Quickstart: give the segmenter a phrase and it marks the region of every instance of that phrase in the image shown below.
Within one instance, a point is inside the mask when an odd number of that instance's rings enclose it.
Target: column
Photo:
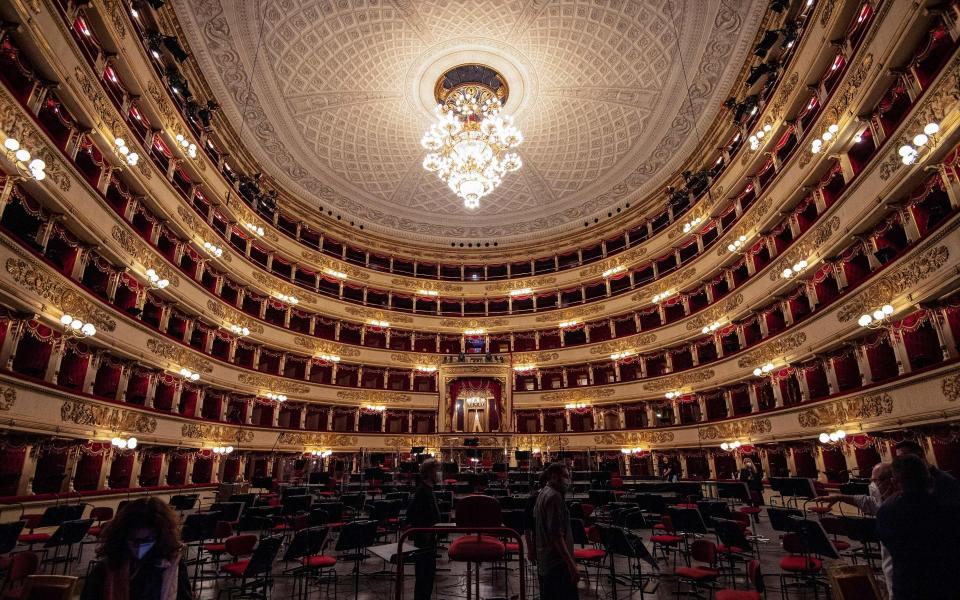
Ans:
[[[17,488],[17,495],[22,496],[32,495],[32,483],[35,475],[38,449],[35,445],[27,444],[24,461],[21,470]]]

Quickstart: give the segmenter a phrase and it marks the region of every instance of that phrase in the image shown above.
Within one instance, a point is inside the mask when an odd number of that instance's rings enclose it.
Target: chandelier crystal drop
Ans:
[[[428,171],[434,172],[462,199],[467,210],[479,208],[480,200],[498,187],[507,173],[518,170],[522,165],[522,160],[515,150],[524,140],[511,115],[502,114],[505,85],[494,89],[484,82],[469,81],[460,83],[448,90],[442,85],[451,78],[449,73],[438,84],[436,120],[421,140],[421,145],[428,151],[422,166]]]

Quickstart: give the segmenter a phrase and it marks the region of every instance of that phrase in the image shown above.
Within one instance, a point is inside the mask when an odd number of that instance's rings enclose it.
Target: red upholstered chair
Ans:
[[[214,562],[214,568],[218,570],[221,556],[227,551],[226,546],[225,539],[231,536],[232,532],[232,528],[229,522],[225,521],[218,521],[214,529],[214,537],[215,541],[203,544],[202,549],[213,556]]]
[[[256,536],[247,534],[233,537],[227,539],[227,552],[238,557],[240,551],[245,551],[251,558],[240,560],[223,565],[220,570],[229,577],[239,579],[240,584],[232,589],[227,589],[228,595],[232,598],[234,591],[238,591],[244,597],[265,597],[272,584],[271,572],[278,553],[284,539],[280,536],[265,537],[256,542]],[[256,548],[251,550],[251,544],[248,539],[240,540],[236,538],[254,538],[253,543],[256,543]],[[255,594],[257,589],[262,589],[263,593],[259,595]]]
[[[763,600],[765,590],[759,560],[753,560],[748,564],[747,571],[748,578],[755,590],[724,589],[716,591],[715,600]]]
[[[36,573],[39,567],[40,562],[39,558],[35,553],[27,551],[14,554],[10,557],[9,569],[6,576],[2,590],[2,600],[18,600],[22,598],[23,588],[28,577]]]
[[[779,565],[782,571],[780,575],[780,586],[782,590],[786,590],[788,586],[787,579],[792,579],[793,583],[788,587],[800,587],[815,586],[817,577],[822,573],[823,567],[822,561],[809,555],[809,550],[800,535],[796,533],[785,533],[782,539],[783,549],[789,554],[780,559]]]
[[[839,536],[847,536],[847,529],[843,520],[836,516],[828,515],[820,518],[820,523],[826,533],[832,536],[831,541],[836,549],[841,552],[850,549],[852,545],[848,541],[839,539]]]
[[[596,567],[597,571],[597,585],[599,585],[600,571],[607,554],[606,550],[594,546],[589,540],[585,529],[583,523],[580,519],[571,519],[571,528],[575,545],[574,550],[574,557],[575,561],[585,565],[585,571],[587,575],[587,584],[589,588],[589,567]]]
[[[664,514],[661,518],[661,523],[654,525],[654,530],[659,530],[661,533],[650,536],[650,540],[653,545],[653,550],[652,554],[656,557],[658,548],[665,561],[669,560],[668,553],[673,554],[673,565],[676,566],[677,558],[682,537],[677,535],[670,516]]]
[[[675,568],[674,573],[677,577],[678,591],[680,583],[688,583],[697,594],[702,589],[711,587],[719,575],[719,571],[717,567],[717,550],[714,542],[703,539],[697,539],[690,544],[690,557],[692,561],[705,564],[707,566],[683,566]]]
[[[243,560],[252,554],[257,544],[258,537],[253,534],[241,534],[228,537],[224,540],[224,552],[230,556],[231,562],[221,567],[220,571],[226,573],[231,573],[225,568],[230,564],[236,564],[247,561]]]
[[[96,522],[88,531],[88,535],[95,538],[99,537],[101,531],[103,527],[104,523],[112,519],[114,515],[114,509],[111,507],[92,507],[89,519],[90,518]]]
[[[453,562],[467,562],[467,596],[468,600],[472,597],[471,567],[476,564],[476,596],[479,600],[479,583],[480,563],[505,561],[505,544],[494,537],[479,534],[466,534],[458,538],[451,543],[448,550],[448,557]],[[469,495],[458,500],[455,509],[457,527],[498,527],[502,525],[501,507],[497,499],[489,496],[481,495]]]
[[[804,511],[816,514],[819,517],[832,511],[832,505],[815,500],[811,500],[804,503]]]

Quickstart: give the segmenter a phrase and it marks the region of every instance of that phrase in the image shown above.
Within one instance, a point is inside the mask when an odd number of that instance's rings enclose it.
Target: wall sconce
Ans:
[[[890,317],[894,312],[894,307],[889,304],[884,304],[883,306],[875,310],[871,314],[865,313],[858,318],[858,326],[874,329],[878,329],[884,327],[890,323]]]
[[[590,404],[582,402],[575,403],[569,403],[565,405],[565,410],[579,410],[589,408]]]
[[[114,437],[111,441],[111,446],[121,449],[129,449],[131,450],[136,448],[138,444],[138,440],[134,437],[126,438],[118,437]]]
[[[271,392],[264,393],[264,397],[270,400],[280,403],[287,401],[287,396],[283,394],[279,394]]]
[[[165,289],[169,284],[169,280],[165,278],[161,278],[154,268],[148,268],[145,273],[150,285],[151,289]]]
[[[231,446],[216,446],[212,448],[213,454],[223,455],[227,455],[231,454],[235,449]]]
[[[313,450],[309,452],[310,456],[317,458],[324,458],[328,457],[332,455],[332,450]]]
[[[369,325],[379,328],[390,328],[390,322],[383,320],[371,319],[367,321]]]
[[[675,293],[673,290],[667,290],[656,294],[652,298],[652,303],[658,303],[664,300]]]
[[[115,150],[119,157],[123,160],[130,166],[136,166],[139,161],[139,157],[138,153],[131,151],[123,138],[119,137],[115,139]]]
[[[471,336],[477,336],[485,334],[485,329],[481,328],[470,328],[463,331],[464,335]]]
[[[321,353],[315,356],[316,359],[322,362],[331,363],[336,363],[340,362],[341,358],[340,356],[332,354]]]
[[[633,448],[621,448],[621,453],[624,455],[632,455],[641,454],[643,451],[643,449],[639,447]]]
[[[772,130],[772,124],[766,124],[760,129],[755,133],[751,135],[748,139],[750,146],[751,151],[755,151],[759,148],[760,142],[765,136],[768,133]],[[756,109],[753,110],[756,112]]]
[[[63,314],[60,320],[61,324],[64,326],[65,332],[79,338],[90,337],[96,334],[96,328],[92,323],[86,322],[76,317],[69,314]]]
[[[735,253],[739,252],[744,243],[748,240],[747,235],[740,235],[737,239],[730,243],[727,247],[728,251]]]
[[[923,133],[919,133],[913,137],[912,144],[904,144],[898,150],[902,163],[908,165],[915,163],[920,153],[924,148],[930,139],[932,137],[940,131],[939,124],[935,122],[931,122],[924,126]]]
[[[742,446],[742,443],[738,441],[734,441],[732,442],[724,442],[720,444],[720,448],[725,451],[734,451]]]
[[[720,321],[715,321],[707,325],[702,328],[702,333],[707,334],[712,332],[718,329],[721,325]]]
[[[788,279],[796,276],[805,269],[807,268],[808,264],[806,260],[800,260],[792,266],[784,269],[782,273],[783,278],[787,278]]]
[[[200,374],[184,367],[179,370],[179,375],[185,380],[193,381],[194,382],[200,379]]]
[[[284,294],[279,292],[275,292],[274,295],[277,299],[284,303],[291,305],[297,305],[299,301],[295,296]]]
[[[831,141],[839,131],[839,126],[835,123],[830,125],[820,138],[814,139],[811,143],[811,147],[810,149],[812,154],[819,154],[823,149],[824,145]]]
[[[574,327],[579,324],[579,320],[569,320],[567,321],[563,321],[557,324],[560,329],[565,329]]]
[[[683,229],[683,233],[688,233],[702,221],[702,217],[699,216],[684,224]]]
[[[508,293],[511,297],[524,296],[532,294],[533,290],[528,287],[524,287],[526,288],[521,288],[512,290]]]
[[[263,227],[262,227],[250,222],[245,223],[245,228],[255,235],[259,236],[263,236],[265,232]]]
[[[418,294],[422,296],[429,297],[438,297],[440,293],[436,290],[427,290],[423,289],[418,291]]]
[[[235,324],[230,324],[228,327],[231,333],[239,337],[246,336],[250,334],[249,328]]]
[[[223,248],[212,243],[207,241],[203,242],[203,248],[210,254],[218,258],[223,255]]]
[[[420,373],[429,374],[435,373],[439,369],[433,365],[416,365],[416,371]]]
[[[384,412],[386,408],[384,405],[371,405],[367,404],[369,405],[363,405],[366,410],[377,412]]]
[[[820,434],[818,438],[821,443],[825,444],[838,442],[846,437],[846,433],[843,429],[839,429],[831,433],[824,432]]]
[[[330,268],[324,268],[323,271],[326,274],[337,279],[346,280],[348,276],[345,272],[340,271]]]
[[[182,134],[176,134],[175,139],[178,144],[189,158],[196,158],[197,154],[197,146],[193,143]]]
[[[754,376],[760,376],[764,375],[768,373],[774,369],[774,364],[769,362],[759,367],[755,368],[753,371]]]
[[[26,149],[22,147],[20,142],[15,138],[9,137],[5,139],[4,146],[8,158],[13,161],[21,175],[29,176],[38,181],[42,181],[46,176],[45,171],[46,164],[41,158],[33,158],[31,161],[31,153]]]
[[[632,356],[636,354],[636,350],[623,350],[623,351],[612,353],[609,358],[613,361],[618,361]]]

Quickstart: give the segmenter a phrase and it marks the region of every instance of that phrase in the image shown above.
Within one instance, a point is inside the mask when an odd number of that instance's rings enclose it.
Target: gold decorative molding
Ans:
[[[212,299],[208,299],[207,304],[207,309],[217,317],[228,324],[232,324],[247,328],[252,333],[261,335],[264,331],[264,327],[253,318],[232,308],[228,307],[221,301]]]
[[[720,320],[730,320],[730,315],[743,301],[743,293],[737,293],[726,298],[719,304],[698,313],[688,320],[685,326],[688,331],[702,330],[702,328]]]
[[[394,448],[398,450],[404,449],[408,452],[410,448],[421,446],[427,448],[439,448],[442,444],[440,436],[436,435],[420,435],[412,436],[409,435],[405,436],[390,436],[386,438],[385,445],[389,448]]]
[[[513,447],[519,449],[531,449],[536,448],[546,452],[556,448],[561,449],[569,447],[570,438],[562,436],[545,434],[524,434],[522,435],[516,435],[511,439],[506,437],[507,445],[511,442]]]
[[[771,106],[771,115],[774,120],[781,118],[787,101],[799,82],[799,72],[794,72],[780,84],[779,89]]]
[[[440,323],[441,327],[446,327],[460,329],[472,329],[496,327],[501,327],[509,324],[508,319],[498,318],[461,318],[459,319],[450,318],[446,319],[442,319]]]
[[[715,374],[714,369],[705,369],[701,370],[685,371],[667,378],[646,382],[643,387],[644,390],[657,392],[668,390],[673,390],[684,387],[702,383],[713,378]]]
[[[253,441],[255,436],[253,431],[246,430],[239,428],[220,425],[210,425],[194,423],[186,423],[182,425],[181,434],[184,438],[190,439],[207,440],[217,442],[249,443]]]
[[[434,280],[425,280],[395,277],[391,281],[391,285],[403,289],[414,291],[434,291],[440,294],[447,293],[461,293],[465,290],[463,286]]]
[[[354,447],[358,446],[358,436],[323,433],[306,433],[284,432],[278,436],[278,444],[304,447],[309,446],[333,448],[344,447]]]
[[[313,354],[320,354],[333,355],[343,357],[357,357],[361,355],[361,350],[358,348],[327,340],[316,339],[298,335],[293,338],[296,345],[306,349]]]
[[[640,431],[636,432],[615,432],[598,434],[594,436],[594,443],[602,445],[607,445],[627,447],[641,447],[645,444],[648,445],[670,443],[674,441],[675,437],[674,433],[670,431]]]
[[[372,390],[341,390],[337,392],[337,399],[345,401],[360,404],[392,404],[407,403],[411,402],[412,398],[410,394],[399,392]]]
[[[553,285],[556,281],[556,276],[543,276],[522,280],[512,280],[497,282],[483,286],[485,291],[495,293],[508,292],[512,290],[528,288],[535,289]]]
[[[371,274],[360,268],[345,262],[337,260],[327,256],[313,251],[303,250],[301,253],[301,257],[322,269],[328,269],[344,273],[349,278],[357,280],[369,280]]]
[[[616,339],[603,342],[591,347],[590,354],[595,355],[609,355],[615,353],[633,350],[637,352],[639,347],[651,345],[656,342],[656,334],[650,333],[640,333],[624,338]]]
[[[741,368],[753,368],[772,361],[776,358],[782,356],[799,347],[805,342],[807,338],[806,333],[801,331],[779,337],[764,344],[759,347],[749,351],[738,360],[738,366]]]
[[[548,322],[560,322],[574,320],[581,320],[593,315],[604,312],[605,308],[605,304],[587,304],[554,312],[549,310],[547,313],[536,316],[535,321],[539,323]]]
[[[10,411],[16,402],[17,392],[15,388],[4,385],[0,385],[0,411]]]
[[[647,249],[647,245],[641,245],[632,247],[614,256],[581,269],[578,274],[579,278],[586,278],[598,276],[607,270],[621,266],[629,267],[633,262],[646,255]]]
[[[804,428],[816,428],[840,426],[846,423],[857,422],[872,418],[878,418],[893,412],[893,397],[887,393],[879,393],[850,397],[822,403],[797,413],[797,419],[800,426]]]
[[[773,205],[774,201],[769,195],[765,197],[747,209],[747,213],[743,215],[739,221],[733,229],[725,234],[721,240],[716,251],[717,256],[722,257],[730,253],[725,242],[723,243],[726,239],[735,240],[741,236],[754,237],[750,230],[756,227]],[[745,157],[750,155],[745,153]]]
[[[585,387],[546,393],[541,395],[540,401],[561,404],[589,400],[599,400],[609,398],[616,394],[616,389],[612,387]]]
[[[163,118],[165,126],[169,128],[175,126],[178,120],[176,115],[166,98],[165,94],[156,82],[151,78],[148,82],[147,89],[148,93],[160,114]]]
[[[147,434],[155,432],[157,427],[157,419],[145,414],[116,407],[96,404],[80,400],[68,400],[63,403],[60,413],[62,421],[80,425],[108,429],[118,432],[125,432]]]
[[[956,374],[945,377],[942,381],[941,388],[944,396],[948,401],[953,402],[960,400],[960,374]]]
[[[767,434],[773,430],[770,418],[755,418],[741,419],[697,428],[699,440],[724,440],[728,441]]]
[[[630,301],[646,303],[651,302],[653,295],[661,293],[670,290],[678,292],[680,287],[687,283],[695,277],[696,273],[696,266],[690,266],[677,271],[646,286],[631,296]]]
[[[110,314],[85,298],[70,285],[59,280],[60,276],[56,275],[32,260],[9,258],[6,262],[6,269],[16,284],[29,291],[37,294],[52,304],[62,312],[77,317],[94,324],[99,331],[110,332],[116,330],[116,323]]]
[[[944,245],[927,249],[898,268],[892,273],[869,285],[865,289],[843,305],[837,313],[837,319],[842,323],[858,318],[861,314],[868,313],[902,295],[927,278],[948,262],[950,256],[948,247]]]
[[[0,95],[0,129],[5,137],[10,137],[18,139],[22,147],[29,148],[34,158],[40,158],[46,163],[45,172],[48,179],[56,183],[62,192],[69,192],[72,186],[72,181],[57,149],[48,143],[46,138],[35,124],[34,120],[26,114],[17,101],[12,98],[4,86]]]
[[[388,313],[383,311],[365,307],[348,306],[343,310],[348,314],[362,319],[366,321],[373,320],[382,321],[386,321],[390,323],[413,323],[413,318],[409,316],[395,313]]]
[[[515,354],[513,357],[513,364],[518,365],[524,365],[529,364],[538,365],[559,359],[559,353],[547,351],[541,351],[537,352],[526,352]]]
[[[769,273],[769,280],[774,281],[781,278],[784,270],[802,260],[807,260],[812,264],[811,259],[838,229],[840,225],[840,218],[835,215],[814,228],[811,234],[790,248],[782,255],[776,259]]]
[[[318,300],[316,295],[311,293],[300,287],[285,283],[275,276],[270,275],[255,268],[252,273],[252,278],[261,285],[263,286],[269,296],[273,297],[274,292],[297,298],[299,302],[311,304],[316,304]]]
[[[392,362],[408,365],[440,366],[440,357],[434,354],[421,354],[397,352],[390,355],[391,361]]]
[[[248,222],[256,226],[263,227],[264,231],[263,238],[275,243],[279,242],[279,237],[272,228],[272,224],[265,221],[251,211],[244,203],[239,200],[239,196],[235,194],[228,194],[226,200],[226,207],[233,212],[244,228]]]
[[[114,225],[112,229],[112,237],[123,249],[146,268],[153,268],[160,277],[168,280],[171,287],[178,287],[180,281],[178,276],[165,260],[157,258],[153,251],[143,242],[135,237],[119,225]]]
[[[181,347],[177,344],[156,338],[150,338],[147,342],[147,347],[155,354],[174,363],[179,367],[185,367],[199,373],[213,373],[213,366],[211,362],[200,357],[191,351]]]
[[[238,375],[238,381],[242,384],[260,388],[262,390],[278,393],[304,395],[310,392],[309,386],[282,378],[256,374],[250,374],[242,373]]]
[[[213,232],[212,228],[202,221],[186,206],[182,204],[177,204],[177,211],[178,215],[188,229],[201,240],[213,242],[213,240],[218,239]],[[223,254],[216,259],[229,263],[233,262],[229,245],[227,244],[223,246]],[[254,270],[255,275],[259,274],[259,270]],[[197,252],[203,257],[203,251]]]

